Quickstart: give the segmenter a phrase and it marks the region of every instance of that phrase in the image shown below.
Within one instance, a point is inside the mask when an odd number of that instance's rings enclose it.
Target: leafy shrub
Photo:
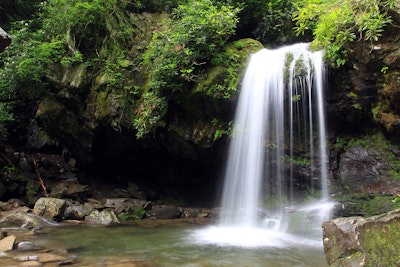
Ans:
[[[363,39],[367,41],[374,42],[378,40],[385,28],[391,21],[388,11],[394,8],[394,0],[346,0],[342,1],[330,0],[303,0],[294,15],[294,19],[297,25],[296,30],[297,34],[303,34],[311,31],[314,36],[314,40],[311,45],[315,49],[326,49],[326,56],[332,66],[338,67],[346,63],[347,53],[344,47],[346,43]]]
[[[196,81],[199,74],[203,71],[206,66],[209,66],[212,58],[221,52],[228,39],[235,31],[235,27],[238,20],[236,16],[239,10],[230,6],[220,5],[216,5],[210,0],[203,0],[199,1],[190,1],[186,4],[179,5],[172,13],[172,18],[163,23],[168,27],[163,31],[154,33],[152,40],[147,50],[144,55],[144,65],[149,72],[148,82],[144,90],[144,96],[152,96],[148,99],[157,98],[157,101],[147,101],[142,97],[141,105],[143,105],[143,110],[152,112],[137,112],[134,116],[134,125],[140,136],[145,133],[152,130],[149,126],[157,126],[156,121],[163,116],[159,112],[165,108],[169,99],[178,98],[179,96],[187,94],[192,82]],[[155,103],[162,108],[152,108]],[[150,114],[150,117],[142,117],[142,114]]]

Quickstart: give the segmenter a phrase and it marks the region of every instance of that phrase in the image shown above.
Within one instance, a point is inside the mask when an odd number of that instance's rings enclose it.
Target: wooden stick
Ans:
[[[44,192],[45,197],[48,197],[48,195],[46,187],[42,178],[41,177],[38,167],[36,159],[33,158],[32,160],[34,164],[37,175],[40,185],[42,188]]]

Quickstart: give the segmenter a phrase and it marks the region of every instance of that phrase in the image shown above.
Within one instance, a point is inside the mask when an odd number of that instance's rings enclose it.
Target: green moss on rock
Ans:
[[[250,55],[258,51],[263,48],[262,44],[255,40],[249,38],[247,39],[242,39],[228,44],[223,52],[211,59],[211,63],[213,66],[204,74],[199,77],[199,80],[195,91],[199,92],[203,92],[208,95],[217,98],[224,98],[229,99],[236,93],[241,76],[244,71]]]
[[[367,224],[365,228],[360,231],[361,241],[362,242],[366,257],[366,262],[365,266],[368,267],[382,266],[380,267],[399,266],[400,264],[400,254],[398,250],[400,245],[400,218],[395,218],[390,221],[386,223],[380,222]]]
[[[384,213],[400,207],[400,201],[395,201],[396,196],[388,194],[359,193],[358,194],[342,195],[335,196],[334,200],[341,204],[336,206],[335,215],[337,217],[364,216],[368,216],[367,217]]]

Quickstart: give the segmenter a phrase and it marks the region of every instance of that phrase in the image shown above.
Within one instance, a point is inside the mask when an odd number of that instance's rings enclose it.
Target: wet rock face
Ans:
[[[323,224],[323,241],[327,262],[331,267],[352,266],[379,266],[383,267],[396,266],[400,265],[400,254],[397,252],[400,245],[400,208],[391,212],[382,215],[366,218],[359,217],[341,218],[329,221]]]
[[[339,166],[339,174],[343,183],[347,185],[347,192],[357,192],[374,191],[378,186],[379,181],[377,179],[385,176],[388,170],[387,161],[382,160],[385,156],[384,154],[373,149],[368,149],[361,146],[355,146],[344,152],[340,157]]]

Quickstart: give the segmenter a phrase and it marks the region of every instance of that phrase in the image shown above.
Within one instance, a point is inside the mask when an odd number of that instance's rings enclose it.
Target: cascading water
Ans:
[[[287,238],[288,233],[307,238],[321,237],[321,222],[327,218],[331,205],[328,201],[326,141],[323,85],[324,69],[321,52],[311,52],[308,44],[296,44],[273,50],[264,49],[251,56],[243,81],[234,122],[235,128],[230,145],[222,198],[221,222],[219,226],[204,232],[198,237],[201,241],[236,246],[280,246],[283,239],[293,241],[293,237]],[[299,182],[295,175],[294,167],[300,163],[308,166],[308,185],[303,187],[308,188],[308,194],[319,192],[318,200],[311,204],[295,205],[299,198]],[[295,159],[299,154],[308,156],[307,158]],[[317,166],[318,171],[313,170],[312,166]]]

